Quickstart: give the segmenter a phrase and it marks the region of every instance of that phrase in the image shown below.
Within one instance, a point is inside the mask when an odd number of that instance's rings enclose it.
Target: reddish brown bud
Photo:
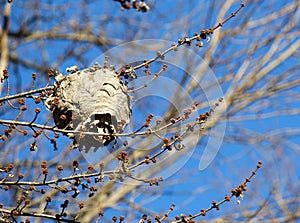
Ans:
[[[166,144],[168,144],[169,140],[167,138],[163,138],[163,142]]]
[[[57,168],[58,171],[62,171],[63,170],[63,166],[62,165],[58,165]]]
[[[19,101],[18,101],[20,105],[24,105],[25,103],[25,102],[24,98],[19,98]]]
[[[164,64],[162,69],[164,72],[167,68],[168,67],[167,64]]]
[[[201,211],[201,215],[204,216],[206,216],[206,212],[203,208]]]
[[[224,199],[227,201],[230,201],[230,196],[226,195]]]
[[[9,69],[4,69],[3,72],[3,78],[6,79],[9,77],[8,70]]]
[[[126,9],[130,9],[131,8],[131,4],[130,3],[126,3],[124,7]]]
[[[82,202],[81,201],[78,205],[80,209],[84,208],[84,203]]]
[[[46,198],[46,202],[51,202],[52,198],[51,200],[51,196],[47,196]]]
[[[91,186],[90,189],[90,191],[95,192],[99,189],[95,186]]]
[[[176,121],[176,119],[175,118],[171,118],[170,121],[170,122],[174,124]]]
[[[8,172],[12,171],[14,167],[13,164],[9,164],[7,167]]]
[[[47,161],[43,161],[41,165],[41,168],[46,168],[47,166]]]
[[[48,173],[49,173],[47,168],[44,168],[42,171],[42,172],[44,175],[48,175]]]
[[[54,75],[54,68],[53,70],[52,68],[48,70],[48,77],[53,77]]]
[[[148,116],[149,119],[151,119],[155,116],[154,115],[150,113]]]
[[[77,160],[74,160],[73,163],[73,167],[76,168],[80,165],[79,164]]]
[[[201,114],[200,116],[200,120],[205,121],[207,117],[206,116],[205,114]]]
[[[18,176],[19,179],[21,179],[25,176],[24,175],[20,173]]]
[[[27,110],[27,106],[21,106],[20,110],[24,111]]]

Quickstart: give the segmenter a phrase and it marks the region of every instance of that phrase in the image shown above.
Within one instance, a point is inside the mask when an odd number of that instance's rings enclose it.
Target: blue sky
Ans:
[[[234,199],[231,203],[224,204],[219,212],[212,211],[203,219],[210,220],[228,213],[236,212],[250,206],[255,209],[257,202],[267,198],[270,190],[276,181],[280,182],[282,192],[289,198],[289,185],[299,185],[299,141],[299,85],[292,89],[253,103],[245,109],[239,112],[231,119],[227,120],[225,136],[216,157],[206,169],[199,171],[199,163],[204,149],[206,148],[208,137],[204,137],[197,145],[191,157],[180,170],[162,182],[160,187],[142,187],[138,196],[131,199],[144,203],[144,207],[159,214],[166,212],[172,203],[176,204],[174,214],[187,213],[197,213],[200,209],[209,207],[212,200],[220,200],[247,177],[255,167],[258,160],[263,160],[263,167],[249,185],[247,193],[241,204],[237,205]],[[41,31],[48,30],[53,27],[60,25],[64,27],[60,32],[67,33],[75,32],[64,22],[69,20],[79,24],[80,29],[88,29],[100,37],[104,34],[108,39],[112,39],[114,43],[106,47],[97,47],[93,46],[80,57],[72,57],[60,60],[60,56],[75,45],[78,51],[86,46],[85,43],[61,40],[57,41],[47,40],[31,42],[25,42],[19,45],[15,42],[10,42],[14,54],[25,55],[24,59],[40,65],[51,66],[57,66],[58,70],[64,73],[66,68],[75,64],[80,68],[84,68],[97,58],[102,59],[105,51],[115,47],[118,53],[119,43],[135,40],[154,39],[159,43],[163,40],[174,42],[179,38],[187,35],[191,36],[202,29],[211,27],[217,22],[216,18],[222,3],[215,1],[152,1],[154,5],[149,12],[144,14],[133,10],[120,12],[119,4],[112,1],[106,0],[101,2],[93,1],[79,6],[73,1],[54,1],[60,5],[56,10],[52,1],[40,1],[42,5],[49,7],[49,10],[42,10],[44,17],[54,16],[53,20],[40,20],[34,24]],[[280,27],[288,21],[289,16],[282,16],[271,23],[248,29],[236,36],[225,38],[217,46],[209,63],[210,69],[219,80],[228,74],[236,75],[241,65],[249,55],[244,53],[240,57],[235,55],[246,50],[254,42],[258,42],[273,37],[276,30],[283,31]],[[266,16],[265,9],[270,14],[286,6],[287,1],[254,2],[250,2],[236,17],[224,25],[220,32],[236,31],[245,20],[256,21]],[[150,98],[149,102],[140,100],[133,109],[136,126],[143,122],[149,112],[153,113],[158,116],[163,116],[170,103],[160,105]],[[11,80],[12,88],[17,92],[31,87],[31,75],[34,69],[10,64],[10,68],[13,72]],[[278,66],[259,83],[248,91],[254,93],[267,84],[271,78],[275,78],[298,62],[299,58],[295,57]],[[11,30],[17,30],[20,23],[30,17],[26,4],[15,1],[12,10],[12,19]],[[171,68],[164,73],[163,77],[178,82],[184,78],[184,68],[189,68],[188,64],[197,58],[188,59],[182,56],[183,66]],[[247,69],[245,73],[250,72],[254,68],[260,58],[270,49],[270,45],[266,44],[253,54],[250,61],[253,66]],[[210,47],[214,47],[213,39],[202,48],[197,48],[193,46],[186,50],[192,50],[198,56],[204,59]],[[273,55],[274,59],[287,47],[298,40],[299,36],[294,40],[288,37],[282,39],[281,49]],[[47,158],[48,154],[41,150],[35,155],[28,155],[28,151],[18,153],[19,158],[24,155],[33,159]],[[200,89],[196,89],[191,95],[193,100],[207,100]],[[219,84],[225,95],[231,85],[231,81]],[[148,50],[140,60],[155,56],[155,51]],[[118,207],[107,212],[107,216],[119,214],[116,209],[123,211],[122,207]],[[80,26],[87,17],[91,22],[91,28]],[[153,73],[161,68],[161,62],[150,66]],[[36,86],[43,87],[46,79],[44,74],[40,74],[42,77]],[[281,81],[288,82],[298,78],[296,73]],[[260,115],[278,112],[278,115],[260,119]],[[228,9],[227,16],[239,5],[239,1]],[[153,84],[150,88],[156,95],[158,91],[155,87],[160,86]],[[63,137],[58,144],[63,145],[69,140]],[[257,117],[239,121],[238,118],[248,117],[250,115]],[[130,58],[121,54],[116,56],[121,58],[125,61]],[[66,4],[71,4],[66,13],[62,12]],[[12,162],[16,159],[14,154],[6,159]],[[288,110],[296,110],[294,115],[284,113]],[[50,142],[45,141],[44,147],[51,148]],[[1,115],[1,119],[6,118],[13,113]],[[167,45],[162,44],[159,50],[163,51]],[[190,78],[194,78],[194,73],[190,71]],[[171,100],[165,91],[164,97]],[[255,141],[258,137],[262,137],[260,142]],[[157,50],[157,45],[149,48]],[[143,75],[143,71],[139,71],[138,75]],[[42,13],[37,9],[36,14]],[[296,9],[291,16],[297,13]],[[117,60],[111,57],[112,62]],[[56,156],[55,152],[50,157]],[[189,86],[183,86],[185,90]],[[234,60],[230,61],[232,55]],[[204,107],[201,112],[206,111]]]

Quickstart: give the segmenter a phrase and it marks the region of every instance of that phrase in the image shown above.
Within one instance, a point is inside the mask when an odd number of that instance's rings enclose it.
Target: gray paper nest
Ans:
[[[84,132],[97,132],[103,134],[112,134],[122,132],[131,119],[130,97],[127,93],[127,88],[112,68],[103,68],[97,63],[91,67],[81,70],[74,69],[71,74],[64,76],[60,74],[56,76],[53,94],[48,97],[45,104],[48,109],[53,111],[53,117],[57,128],[68,130],[72,130]],[[100,147],[108,144],[116,138],[113,136],[86,136],[83,142],[97,144],[92,146]],[[80,143],[82,136],[75,135],[76,141]],[[74,134],[66,134],[70,137],[74,138]],[[89,147],[92,145],[86,145]]]

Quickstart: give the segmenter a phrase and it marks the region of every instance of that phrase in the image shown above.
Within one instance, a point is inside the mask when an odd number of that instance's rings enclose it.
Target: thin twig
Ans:
[[[262,162],[260,161],[258,161],[256,168],[246,180],[238,186],[238,187],[231,190],[231,194],[230,196],[226,195],[224,199],[219,202],[212,201],[212,206],[206,209],[203,209],[198,213],[189,217],[184,219],[186,221],[180,220],[174,222],[179,223],[181,223],[188,222],[193,219],[197,217],[204,216],[206,216],[206,213],[214,209],[218,210],[220,209],[220,205],[226,202],[229,202],[232,197],[241,197],[239,196],[243,195],[244,191],[246,191],[247,187],[247,182],[248,184],[255,175],[256,175],[257,171],[261,168]]]
[[[12,210],[8,210],[6,209],[0,208],[0,212],[3,213],[13,215],[10,217],[15,216],[25,216],[39,218],[43,218],[50,219],[54,220],[58,222],[64,222],[75,223],[79,223],[78,221],[70,219],[61,218],[57,218],[57,217],[52,215],[35,213],[23,212],[23,211],[17,214],[12,212]]]
[[[149,64],[161,58],[161,59],[164,58],[165,55],[172,51],[177,49],[180,46],[185,44],[185,42],[180,42],[176,44],[175,44],[161,53],[157,56],[151,59],[150,59],[145,62],[134,67],[132,67],[126,70],[125,72],[127,73],[131,73],[133,71],[131,70],[136,70],[140,68],[146,66],[144,65]],[[237,8],[233,13],[232,11],[231,15],[226,18],[221,22],[220,22],[215,26],[211,28],[205,30],[201,30],[201,33],[208,35],[213,34],[214,31],[221,27],[227,22],[231,19],[236,16],[236,15],[246,4],[248,0],[245,0],[244,2],[240,4],[239,8]],[[188,38],[191,42],[195,40],[200,37],[197,35],[189,38]]]
[[[53,86],[50,86],[41,88],[33,90],[32,90],[25,92],[20,93],[8,96],[0,98],[0,103],[2,103],[2,102],[18,98],[23,97],[25,97],[33,94],[42,92],[44,91],[53,90],[54,88]]]

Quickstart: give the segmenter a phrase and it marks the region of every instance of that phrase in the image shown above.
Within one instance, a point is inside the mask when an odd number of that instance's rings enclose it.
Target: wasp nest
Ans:
[[[112,68],[102,68],[98,63],[89,68],[78,71],[76,67],[68,68],[72,73],[68,75],[64,76],[60,73],[56,78],[53,94],[48,97],[45,104],[47,108],[53,111],[53,117],[57,128],[68,130],[73,130],[81,132],[96,132],[101,133],[98,135],[88,136],[99,144],[96,146],[107,145],[116,138],[113,134],[122,132],[131,119],[130,97],[127,93],[127,88]],[[76,135],[76,141],[80,141],[80,137]],[[75,134],[66,134],[73,138]],[[91,143],[90,139],[86,142]],[[100,134],[104,134],[104,136],[99,136]]]

